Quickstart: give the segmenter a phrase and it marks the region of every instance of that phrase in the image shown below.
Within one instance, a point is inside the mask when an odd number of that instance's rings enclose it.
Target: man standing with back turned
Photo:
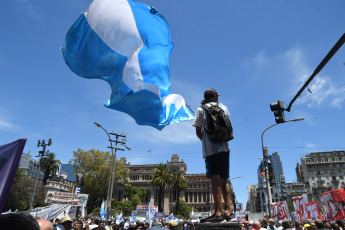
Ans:
[[[202,106],[198,108],[195,115],[195,119],[193,124],[196,128],[196,134],[202,142],[203,157],[205,161],[207,178],[211,179],[213,197],[214,199],[215,213],[211,216],[200,221],[205,223],[207,222],[222,223],[228,221],[236,221],[231,205],[231,200],[227,183],[229,176],[229,159],[230,149],[227,141],[214,141],[210,139],[211,134],[205,131],[208,127],[208,121],[211,119],[206,108],[217,104],[228,118],[230,114],[226,106],[225,106],[217,101],[219,96],[215,89],[209,88],[204,93],[204,100],[201,102]],[[222,203],[222,197],[225,202],[225,209],[223,214]]]

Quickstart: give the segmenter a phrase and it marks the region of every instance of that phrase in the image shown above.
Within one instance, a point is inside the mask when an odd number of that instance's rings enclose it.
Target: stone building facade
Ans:
[[[345,151],[328,151],[324,152],[312,152],[308,154],[301,158],[301,165],[297,164],[296,170],[298,182],[305,182],[309,184],[311,191],[311,199],[320,201],[320,194],[331,190],[340,188],[345,186]]]
[[[180,192],[180,199],[183,199],[189,206],[194,208],[199,212],[206,212],[213,211],[214,207],[211,186],[211,181],[207,179],[205,173],[195,174],[187,174],[187,166],[185,162],[179,159],[179,155],[173,154],[170,161],[167,161],[167,167],[172,171],[180,171],[182,175],[186,177],[187,181],[187,188],[183,191]],[[148,183],[151,172],[158,164],[132,165],[123,157],[120,160],[124,163],[129,173],[128,177],[130,184],[136,187],[142,187],[146,188],[147,193],[143,200],[143,204],[149,204],[158,206],[158,191],[154,190],[151,184]],[[162,206],[165,213],[168,215],[178,197],[175,189],[169,189],[164,192],[164,197]],[[118,200],[123,200],[124,185],[118,181],[116,187],[114,188],[115,192],[114,198]],[[235,200],[234,194],[232,193],[233,200]]]

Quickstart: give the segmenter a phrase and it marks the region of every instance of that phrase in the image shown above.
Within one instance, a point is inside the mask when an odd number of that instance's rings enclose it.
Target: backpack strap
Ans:
[[[213,105],[209,103],[207,103],[201,106],[201,108],[205,109],[207,111],[209,111],[209,108]],[[218,103],[214,104],[217,105],[218,105]]]

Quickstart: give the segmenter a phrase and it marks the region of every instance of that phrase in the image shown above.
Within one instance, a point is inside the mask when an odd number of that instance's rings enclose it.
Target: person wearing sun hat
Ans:
[[[72,228],[72,224],[73,220],[68,216],[64,216],[58,220],[58,224],[55,226],[54,230],[56,229],[57,230],[71,230]]]
[[[175,230],[177,225],[177,221],[175,220],[170,220],[168,223],[168,229],[171,230]]]

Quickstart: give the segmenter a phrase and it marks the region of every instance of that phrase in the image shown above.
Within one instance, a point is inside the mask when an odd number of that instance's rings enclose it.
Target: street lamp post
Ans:
[[[43,138],[42,143],[39,139],[37,146],[38,147],[42,146],[40,147],[44,148],[40,151],[39,150],[39,155],[35,157],[40,157],[39,164],[39,166],[36,179],[35,182],[33,192],[30,203],[29,210],[32,210],[33,206],[34,199],[36,191],[38,180],[41,168],[41,160],[44,155],[45,157],[46,146],[50,146],[52,143],[51,139],[48,140],[48,143],[45,143],[45,141]],[[48,151],[49,153],[49,150]]]
[[[275,123],[264,130],[261,136],[262,147],[263,157],[263,161],[265,170],[266,180],[267,194],[267,198],[268,202],[266,203],[269,216],[270,218],[271,216],[271,212],[272,202],[270,185],[268,171],[268,156],[269,156],[267,147],[264,147],[263,136],[266,131],[271,128],[278,124],[282,124],[280,123]],[[304,118],[300,118],[298,119],[294,119],[285,121],[284,123],[289,122],[294,122],[304,120]]]
[[[110,147],[112,156],[111,159],[111,168],[109,177],[108,190],[107,199],[109,202],[107,206],[106,219],[108,220],[110,215],[111,207],[111,203],[113,190],[114,180],[115,169],[116,161],[116,154],[117,150],[125,151],[124,150],[117,147],[120,145],[122,145],[126,147],[126,149],[131,150],[128,146],[125,145],[126,141],[126,139],[122,139],[121,141],[118,140],[119,136],[124,138],[128,135],[126,133],[118,134],[118,132],[114,130],[113,132],[109,133],[98,123],[94,122],[95,125],[103,129],[106,133],[109,139],[108,139],[110,143]],[[110,135],[114,135],[116,136],[116,140],[112,140],[110,136]],[[113,147],[113,142],[115,142],[115,147]]]

